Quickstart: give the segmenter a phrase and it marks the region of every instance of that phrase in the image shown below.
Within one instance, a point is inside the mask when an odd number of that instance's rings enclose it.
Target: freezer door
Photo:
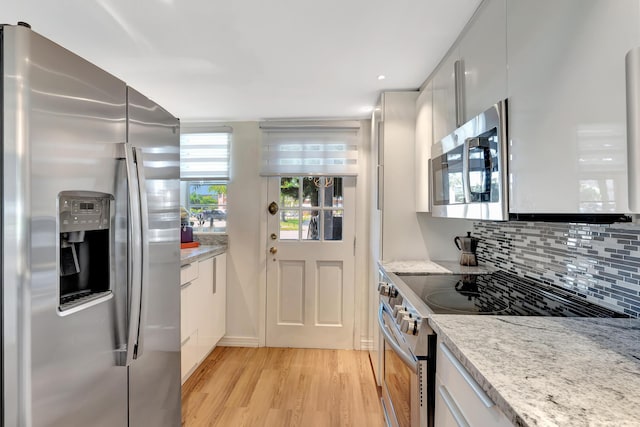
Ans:
[[[146,203],[148,215],[142,222],[148,224],[143,232],[143,245],[148,245],[143,253],[143,284],[141,318],[136,358],[129,366],[130,410],[130,427],[158,426],[175,427],[181,424],[180,401],[180,313],[179,260],[180,256],[179,177],[179,123],[177,119],[153,102],[133,89],[128,87],[128,142],[137,153],[138,169],[142,163],[143,176],[140,181],[146,194],[141,195],[143,210]]]
[[[4,426],[127,426],[127,369],[117,365],[116,359],[121,338],[118,329],[116,298],[122,284],[126,284],[126,273],[116,271],[114,262],[101,263],[107,282],[100,280],[105,292],[102,298],[82,309],[60,311],[60,277],[69,273],[69,269],[62,268],[58,246],[62,235],[58,222],[60,194],[67,191],[102,193],[107,201],[115,193],[117,161],[114,155],[116,145],[126,139],[126,87],[124,83],[88,62],[24,27],[4,26],[2,30],[3,94],[3,199],[2,222],[3,256],[3,371]],[[107,236],[100,239],[105,249],[102,256],[113,257],[116,249],[116,233],[122,226],[110,212]],[[85,255],[70,258],[71,273],[81,275],[92,263]],[[72,237],[66,235],[66,244],[87,249],[86,240],[78,234]],[[81,287],[92,287],[91,280],[83,276]],[[91,202],[79,207],[87,210]]]

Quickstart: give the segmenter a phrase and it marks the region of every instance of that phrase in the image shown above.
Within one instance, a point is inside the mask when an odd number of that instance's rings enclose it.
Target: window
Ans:
[[[226,232],[227,210],[227,194],[229,174],[229,159],[231,132],[230,128],[216,128],[212,131],[210,127],[205,131],[191,132],[183,128],[180,147],[181,161],[180,165],[181,183],[181,204],[187,211],[186,216],[188,220],[182,219],[193,227],[195,231],[216,232],[222,233]]]
[[[318,177],[280,177],[280,232],[280,240],[342,240],[342,220],[344,215],[343,200],[343,177],[322,176]]]
[[[226,232],[227,208],[227,182],[219,181],[188,181],[186,186],[187,190],[188,200],[186,207],[189,213],[189,222],[197,231],[212,232]]]

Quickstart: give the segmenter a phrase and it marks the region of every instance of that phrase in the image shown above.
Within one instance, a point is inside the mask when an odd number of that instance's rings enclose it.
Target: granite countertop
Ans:
[[[444,315],[432,315],[429,322],[438,335],[515,426],[640,426],[640,319],[626,319]]]
[[[182,266],[207,258],[221,254],[227,251],[227,244],[214,244],[212,245],[202,245],[196,248],[181,249],[181,266]]]
[[[382,260],[379,264],[388,272],[403,274],[487,274],[495,270],[485,265],[475,266],[465,266],[461,265],[456,261],[450,261],[410,260],[399,260],[388,261]]]

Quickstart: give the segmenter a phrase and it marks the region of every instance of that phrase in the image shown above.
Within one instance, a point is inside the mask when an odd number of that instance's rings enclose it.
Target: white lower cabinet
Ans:
[[[226,253],[209,258],[181,267],[181,370],[182,384],[192,374],[201,362],[205,359],[225,333],[226,305]]]
[[[435,422],[435,427],[513,427],[513,425],[447,347],[444,343],[439,342],[436,358]]]
[[[226,258],[226,254],[222,254],[214,258],[215,264],[215,287],[213,297],[212,323],[211,321],[213,342],[216,344],[222,339],[226,332]]]
[[[181,267],[181,272],[181,363],[181,375],[184,380],[185,373],[189,372],[197,365],[198,359],[197,321],[194,308],[196,295],[194,291],[194,287],[198,276],[198,262]]]

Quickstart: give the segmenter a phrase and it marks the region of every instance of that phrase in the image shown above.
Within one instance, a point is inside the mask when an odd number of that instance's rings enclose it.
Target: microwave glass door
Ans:
[[[433,192],[434,196],[433,203],[436,205],[443,205],[460,204],[465,203],[463,181],[464,177],[463,172],[463,161],[464,147],[462,145],[434,159],[432,163],[434,174]]]

